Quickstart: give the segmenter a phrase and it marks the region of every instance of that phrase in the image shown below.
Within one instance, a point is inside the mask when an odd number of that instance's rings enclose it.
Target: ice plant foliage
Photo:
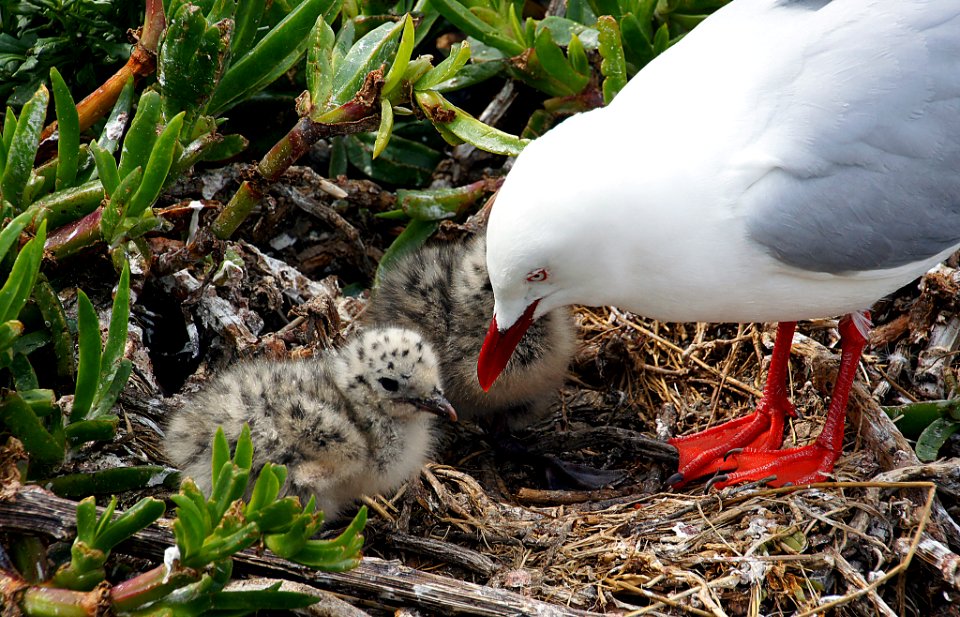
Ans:
[[[320,599],[307,594],[280,591],[276,587],[256,592],[232,592],[223,590],[232,573],[233,555],[259,542],[278,555],[319,570],[343,571],[359,564],[366,514],[365,506],[339,536],[329,540],[311,539],[323,522],[323,515],[315,509],[313,498],[304,508],[297,497],[279,497],[287,474],[283,466],[267,464],[259,475],[249,500],[245,500],[253,456],[249,428],[245,426],[232,456],[222,430],[214,438],[212,462],[215,481],[210,495],[203,495],[189,478],[183,482],[180,492],[171,498],[177,505],[173,527],[176,545],[167,551],[163,564],[133,578],[105,587],[105,565],[112,549],[161,517],[166,509],[162,501],[147,497],[115,517],[115,497],[99,515],[92,496],[77,504],[77,534],[70,551],[70,561],[59,566],[49,581],[26,581],[0,547],[0,602],[35,617],[95,614],[105,606],[111,614],[189,616],[204,614],[245,615],[264,608],[281,609],[302,608]]]

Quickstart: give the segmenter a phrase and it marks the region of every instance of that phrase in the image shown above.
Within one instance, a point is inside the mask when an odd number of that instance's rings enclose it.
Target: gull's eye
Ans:
[[[541,282],[547,280],[548,276],[547,269],[539,268],[534,270],[527,274],[526,279],[529,282]]]
[[[399,388],[399,384],[397,380],[390,378],[386,377],[382,377],[378,379],[379,384],[388,392],[397,392]]]

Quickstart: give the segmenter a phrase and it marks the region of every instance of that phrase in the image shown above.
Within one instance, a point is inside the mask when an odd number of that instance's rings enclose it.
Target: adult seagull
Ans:
[[[636,75],[608,107],[570,118],[525,148],[503,185],[488,223],[487,262],[496,300],[493,318],[478,360],[478,378],[485,389],[495,381],[525,330],[541,315],[566,304],[610,304],[665,321],[780,321],[768,379],[755,413],[700,433],[671,440],[680,453],[680,469],[670,482],[678,485],[713,471],[733,469],[717,485],[776,476],[774,484],[818,482],[831,472],[842,446],[846,402],[870,325],[866,306],[922,274],[960,246],[960,1],[948,0],[734,0]],[[784,417],[793,413],[784,383],[795,320],[839,314],[842,352],[839,372],[824,428],[814,444],[781,452]]]

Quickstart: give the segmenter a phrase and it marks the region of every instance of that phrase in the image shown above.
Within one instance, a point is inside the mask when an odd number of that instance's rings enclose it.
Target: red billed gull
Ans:
[[[671,440],[680,453],[680,469],[670,482],[677,485],[719,470],[727,471],[717,485],[776,476],[775,485],[821,481],[831,472],[841,450],[846,402],[870,325],[866,306],[917,277],[960,247],[960,2],[938,0],[734,0],[642,70],[608,107],[570,118],[526,148],[505,181],[489,220],[486,258],[495,296],[494,316],[478,361],[479,384],[486,389],[494,382],[526,328],[542,315],[565,304],[610,304],[664,321],[780,321],[767,386],[754,414],[697,434]],[[784,417],[793,413],[784,383],[795,320],[841,314],[841,365],[824,428],[814,445],[780,451]]]

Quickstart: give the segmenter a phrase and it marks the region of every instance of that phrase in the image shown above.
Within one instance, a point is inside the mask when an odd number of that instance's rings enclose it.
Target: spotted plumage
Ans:
[[[461,418],[472,420],[505,419],[510,426],[517,427],[543,415],[554,401],[575,350],[575,329],[570,308],[564,308],[553,312],[533,324],[497,383],[485,394],[477,381],[476,364],[494,300],[485,262],[485,243],[481,236],[464,241],[428,246],[398,260],[383,274],[364,315],[364,321],[373,324],[394,324],[420,331],[438,351],[446,394]]]
[[[299,496],[304,504],[313,494],[328,517],[334,516],[361,495],[382,493],[396,488],[420,469],[433,449],[432,418],[426,411],[456,418],[443,395],[437,361],[431,347],[416,332],[398,328],[373,328],[356,336],[346,347],[306,360],[280,362],[260,360],[237,365],[214,379],[206,388],[188,400],[170,422],[164,445],[172,461],[204,490],[211,488],[210,445],[217,427],[222,425],[231,446],[235,444],[244,422],[250,425],[254,451],[254,473],[268,460],[288,466],[287,493]],[[379,359],[386,354],[390,362]]]

